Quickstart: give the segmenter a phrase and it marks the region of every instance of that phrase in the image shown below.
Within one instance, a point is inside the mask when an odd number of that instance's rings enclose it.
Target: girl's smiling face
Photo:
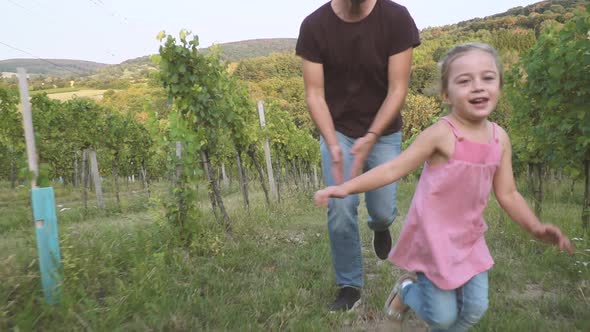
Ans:
[[[447,87],[443,94],[444,101],[450,104],[452,112],[457,116],[469,121],[478,121],[485,120],[495,108],[500,94],[500,76],[499,69],[494,58],[490,53],[481,50],[473,49],[459,56],[450,63],[449,68]]]

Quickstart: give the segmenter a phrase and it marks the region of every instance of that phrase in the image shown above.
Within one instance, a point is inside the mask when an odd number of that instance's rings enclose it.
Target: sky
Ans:
[[[161,30],[177,36],[179,31],[184,28],[199,36],[200,46],[207,47],[212,44],[252,39],[271,38],[297,38],[301,21],[310,13],[329,0],[184,0],[169,0],[163,1],[143,0],[0,0],[0,60],[19,58],[65,59],[84,60],[112,64],[158,52],[159,43],[155,38]],[[522,0],[397,0],[396,2],[405,6],[413,17],[419,29],[457,23],[464,20],[496,14],[518,6],[524,6],[540,1]]]

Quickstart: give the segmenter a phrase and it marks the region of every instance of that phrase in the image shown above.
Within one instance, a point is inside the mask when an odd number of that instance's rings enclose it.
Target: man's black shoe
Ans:
[[[359,306],[361,302],[360,298],[361,296],[361,290],[353,287],[344,287],[340,288],[336,299],[334,303],[330,307],[330,312],[343,311],[349,311],[354,309]]]
[[[382,260],[387,259],[392,247],[392,241],[389,229],[382,231],[375,231],[374,233],[373,244],[374,250],[377,256]]]

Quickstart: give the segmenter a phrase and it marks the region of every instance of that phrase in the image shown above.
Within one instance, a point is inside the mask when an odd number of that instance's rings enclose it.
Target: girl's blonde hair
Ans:
[[[439,63],[441,82],[441,92],[444,93],[447,91],[448,87],[449,74],[451,63],[464,54],[474,50],[482,51],[490,54],[493,58],[499,74],[501,88],[503,84],[503,74],[502,65],[497,51],[491,46],[489,44],[477,42],[471,42],[455,46],[449,50]]]

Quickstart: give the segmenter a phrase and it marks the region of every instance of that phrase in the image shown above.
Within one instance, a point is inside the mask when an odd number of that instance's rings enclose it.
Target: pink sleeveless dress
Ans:
[[[488,228],[482,216],[492,188],[493,179],[501,157],[501,148],[497,135],[497,125],[493,123],[493,140],[487,144],[477,143],[465,139],[446,116],[443,120],[449,124],[456,138],[454,151],[449,161],[444,165],[431,166],[426,163],[417,186],[406,220],[394,249],[390,252],[389,260],[399,267],[409,271],[421,272],[440,289],[449,290],[459,288],[474,276],[491,268],[494,263],[483,235]]]

